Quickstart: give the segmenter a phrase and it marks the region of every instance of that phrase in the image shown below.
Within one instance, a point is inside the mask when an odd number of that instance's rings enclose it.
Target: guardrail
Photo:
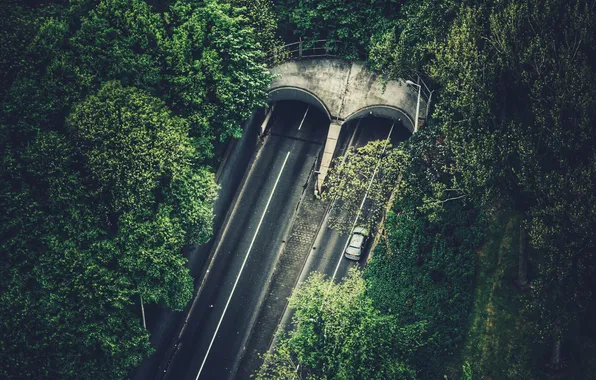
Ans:
[[[290,60],[305,58],[336,56],[338,42],[333,40],[319,39],[321,40],[307,41],[302,40],[282,46],[274,48],[268,55],[267,64],[270,66],[274,66]]]

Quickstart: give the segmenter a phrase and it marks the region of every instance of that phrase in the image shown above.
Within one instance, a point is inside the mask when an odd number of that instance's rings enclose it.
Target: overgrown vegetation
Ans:
[[[288,306],[296,310],[292,321],[296,327],[288,336],[281,339],[274,353],[265,356],[265,363],[256,379],[298,379],[302,378],[315,379],[349,379],[360,378],[373,379],[414,378],[416,374],[412,364],[414,354],[418,348],[426,343],[423,337],[427,328],[426,321],[402,322],[392,315],[386,315],[374,307],[372,299],[365,294],[365,282],[356,270],[352,270],[344,281],[340,284],[324,279],[323,275],[315,273],[292,295]]]
[[[186,244],[201,244],[211,237],[212,205],[216,195],[214,175],[207,162],[213,155],[213,142],[241,135],[240,125],[258,107],[263,105],[270,76],[263,64],[264,55],[254,30],[258,18],[247,9],[212,0],[200,1],[81,0],[73,1],[7,1],[2,7],[0,147],[0,209],[0,378],[125,378],[151,351],[148,333],[141,325],[139,303],[157,303],[178,310],[184,308],[193,293],[193,282],[180,250]]]
[[[542,369],[533,367],[532,363],[541,361],[545,353],[543,348],[538,344],[538,338],[534,333],[536,320],[524,306],[527,296],[516,288],[519,242],[519,230],[520,217],[509,212],[494,215],[491,219],[486,242],[478,251],[478,256],[474,296],[474,304],[470,319],[470,326],[466,343],[462,353],[464,360],[474,364],[473,371],[476,376],[491,376],[495,378],[524,379],[543,378],[546,374]]]
[[[334,159],[328,176],[325,181],[326,190],[323,194],[323,198],[332,200],[336,202],[335,211],[329,214],[329,225],[336,230],[349,233],[360,210],[363,194],[367,194],[367,200],[366,207],[367,217],[359,216],[359,224],[373,229],[384,213],[388,201],[395,188],[396,181],[408,158],[404,151],[400,148],[393,148],[388,140],[370,141],[367,145],[356,149],[350,148],[345,155]]]
[[[333,1],[288,0],[279,2],[282,32],[287,40],[325,38],[337,41],[345,49],[336,51],[348,58],[367,59],[371,66],[393,80],[420,75],[435,91],[434,111],[424,130],[413,137],[405,151],[412,159],[401,166],[403,181],[394,193],[394,208],[387,218],[385,238],[365,273],[370,296],[382,312],[414,318],[425,318],[430,327],[436,317],[436,340],[420,349],[416,371],[423,378],[449,372],[449,376],[499,376],[517,378],[557,376],[588,378],[593,371],[586,357],[575,347],[582,346],[590,353],[594,341],[593,330],[587,319],[594,311],[593,298],[596,242],[596,152],[593,133],[596,120],[596,49],[589,41],[596,39],[596,4],[585,0],[396,1]],[[500,319],[515,321],[521,332],[514,340],[510,329],[478,332],[478,313],[476,309],[470,337],[465,342],[468,326],[465,318],[474,300],[477,308],[488,287],[503,288],[502,279],[480,264],[474,281],[475,246],[480,242],[482,216],[506,213],[520,215],[516,229],[510,231],[517,241],[515,261],[497,261],[498,270],[512,275],[512,268],[503,265],[515,265],[515,276],[507,286],[518,295],[508,299],[496,313]],[[470,348],[483,342],[505,356],[498,362],[511,364],[511,368],[497,370]],[[333,182],[335,194],[348,194],[347,203],[360,173],[352,173],[352,178]],[[445,279],[454,293],[432,287]],[[495,250],[487,249],[477,255],[501,255]],[[458,353],[465,344],[467,348],[458,365]],[[506,354],[501,347],[505,340],[509,346]],[[443,321],[451,335],[441,331]]]
[[[466,333],[467,322],[471,305],[475,262],[475,249],[483,238],[483,219],[473,204],[464,198],[438,199],[432,185],[448,181],[441,169],[450,164],[439,143],[428,134],[421,139],[415,136],[410,146],[433,145],[425,148],[427,156],[414,156],[411,148],[406,150],[410,156],[410,160],[402,172],[403,179],[395,190],[395,201],[384,225],[384,235],[364,273],[367,284],[367,293],[382,312],[395,315],[404,323],[426,321],[428,334],[424,337],[427,344],[416,352],[415,367],[420,378],[437,378],[443,375],[446,361],[460,348]]]
[[[373,186],[377,211],[391,200],[383,237],[362,279],[354,272],[344,285],[329,284],[317,276],[293,300],[299,328],[283,342],[264,369],[272,379],[297,376],[290,366],[299,365],[303,375],[317,378],[484,376],[520,378],[593,377],[596,247],[596,44],[596,3],[590,0],[281,0],[275,2],[275,16],[268,0],[154,0],[66,0],[8,1],[0,9],[1,34],[0,57],[0,209],[0,376],[44,378],[122,378],[151,352],[147,332],[141,327],[137,311],[140,299],[180,309],[189,301],[193,286],[180,250],[183,245],[204,243],[211,235],[212,205],[217,190],[209,163],[214,153],[213,142],[241,135],[240,124],[264,101],[269,80],[263,51],[275,47],[279,36],[290,42],[323,38],[335,41],[335,52],[351,59],[363,59],[388,79],[423,78],[435,91],[433,113],[423,129],[407,143],[381,155],[378,142],[369,145],[341,171],[330,173],[331,194],[343,196],[346,207],[355,202],[375,161],[382,155],[381,180]],[[489,232],[487,245],[478,251],[486,216],[504,218],[504,235],[496,239],[494,226]],[[492,246],[510,241],[510,249]]]

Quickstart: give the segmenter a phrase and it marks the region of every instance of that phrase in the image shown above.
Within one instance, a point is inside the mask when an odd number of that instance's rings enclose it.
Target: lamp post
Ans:
[[[417,86],[418,88],[418,96],[416,112],[416,118],[415,122],[414,133],[417,132],[418,128],[419,114],[420,103],[421,91],[421,85],[417,84],[410,80],[406,80],[406,84],[409,85]]]

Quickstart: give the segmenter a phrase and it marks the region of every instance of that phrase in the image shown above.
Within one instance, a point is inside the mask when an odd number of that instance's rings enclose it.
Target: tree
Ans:
[[[379,0],[367,1],[354,1],[346,2],[335,0],[316,1],[310,0],[287,0],[277,7],[277,12],[280,16],[280,30],[282,37],[291,42],[295,42],[300,38],[308,42],[320,39],[327,39],[336,42],[331,46],[336,49],[335,52],[350,59],[357,59],[365,57],[369,49],[369,44],[372,36],[383,32],[391,27],[401,8],[402,1]]]
[[[364,147],[349,150],[345,157],[338,157],[333,160],[331,169],[326,180],[326,190],[324,194],[324,198],[336,200],[340,206],[335,208],[337,212],[331,216],[331,226],[342,231],[349,231],[359,211],[364,195],[367,194],[366,213],[362,219],[372,227],[379,219],[391,194],[399,179],[401,168],[408,158],[400,148],[392,148],[391,144],[385,140],[371,141]]]
[[[161,41],[160,46],[167,68],[165,75],[166,81],[163,87],[166,101],[178,113],[185,117],[191,123],[191,135],[200,153],[207,157],[212,155],[209,143],[215,139],[223,141],[227,138],[241,136],[241,124],[249,118],[252,112],[259,107],[264,106],[267,95],[266,91],[271,79],[271,75],[263,63],[264,54],[261,46],[256,39],[255,31],[249,26],[241,10],[234,8],[229,4],[209,0],[204,3],[194,2],[178,1],[170,6],[166,28],[171,38]]]
[[[246,18],[246,24],[254,30],[256,36],[255,40],[261,45],[264,52],[268,53],[272,52],[275,47],[284,44],[277,35],[277,21],[278,17],[274,12],[272,0],[258,0],[254,1],[244,0],[229,0],[233,7],[241,9],[243,14]]]
[[[448,33],[450,27],[460,8],[460,2],[451,0],[423,0],[419,1],[405,1],[399,11],[397,17],[389,18],[390,23],[380,28],[371,38],[368,59],[375,70],[381,72],[387,78],[397,80],[410,77],[414,73],[424,76],[429,82],[433,78],[428,78],[428,65],[433,62],[435,55],[432,46],[438,41],[442,41]]]
[[[121,378],[151,352],[148,332],[141,327],[134,303],[140,291],[116,263],[120,254],[101,226],[103,221],[95,211],[81,179],[69,140],[62,135],[52,132],[41,132],[26,151],[17,156],[8,149],[3,153],[4,163],[9,163],[2,175],[11,175],[21,185],[16,187],[9,181],[2,181],[2,226],[0,230],[0,273],[2,284],[0,291],[0,313],[2,320],[0,327],[0,376],[8,378],[34,377],[39,378],[80,378],[82,374],[99,378]]]
[[[192,283],[182,257],[175,251],[185,244],[202,244],[210,237],[212,218],[211,205],[215,197],[214,176],[206,171],[193,170],[194,149],[187,137],[189,126],[183,119],[173,116],[164,103],[134,88],[126,88],[115,82],[108,82],[98,93],[75,107],[67,122],[73,132],[78,149],[87,170],[84,177],[90,191],[100,202],[97,206],[105,217],[107,230],[115,233],[122,255],[122,262],[143,285],[147,293],[142,295],[149,302],[159,302],[180,310],[192,296]]]
[[[194,151],[188,137],[188,124],[171,113],[162,102],[139,90],[109,81],[100,91],[75,107],[67,122],[72,135],[68,136],[55,132],[41,132],[27,150],[17,155],[9,148],[4,153],[5,175],[21,178],[20,187],[4,186],[2,237],[2,279],[2,362],[1,373],[7,377],[80,378],[82,372],[101,378],[122,378],[151,351],[148,332],[142,328],[137,314],[139,295],[147,302],[158,303],[181,310],[192,296],[193,282],[179,249],[185,244],[205,242],[211,235],[212,207],[216,188],[213,174],[192,164]]]
[[[526,222],[537,272],[532,284],[530,306],[541,314],[541,326],[538,332],[545,342],[554,342],[554,358],[559,357],[561,339],[593,302],[589,285],[594,261],[594,230],[595,214],[590,205],[593,191],[593,168],[594,146],[592,129],[596,120],[594,82],[594,47],[583,42],[593,38],[596,23],[592,3],[584,1],[565,2],[554,0],[545,0],[537,3],[528,1],[496,2],[494,7],[480,5],[463,7],[446,41],[438,44],[436,64],[431,65],[431,73],[443,88],[442,101],[436,112],[440,126],[455,154],[458,170],[462,173],[467,187],[489,204],[497,201],[518,211]],[[524,282],[524,251],[520,250],[520,282]]]
[[[321,379],[360,379],[415,378],[416,374],[410,365],[410,360],[414,352],[424,344],[425,322],[407,324],[401,323],[392,315],[383,314],[373,306],[372,302],[365,294],[365,282],[356,270],[352,270],[343,283],[337,284],[330,280],[325,280],[321,274],[315,273],[290,297],[289,307],[295,310],[293,321],[295,327],[286,338],[280,340],[273,354],[267,354],[263,365],[258,374],[256,379],[279,379],[298,378]]]
[[[123,378],[151,352],[148,332],[140,326],[139,299],[181,310],[192,296],[193,282],[180,249],[185,245],[205,243],[212,235],[212,206],[216,193],[214,174],[205,161],[213,155],[213,141],[239,135],[241,122],[265,100],[269,74],[260,62],[263,54],[255,39],[255,32],[235,8],[212,1],[168,4],[168,12],[156,13],[143,1],[106,0],[102,1],[45,1],[32,8],[26,3],[6,3],[7,41],[0,64],[10,75],[3,75],[0,120],[0,209],[0,300],[0,378]]]

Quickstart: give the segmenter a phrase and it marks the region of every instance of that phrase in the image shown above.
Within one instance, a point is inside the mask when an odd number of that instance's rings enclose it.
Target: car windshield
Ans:
[[[359,248],[363,245],[362,244],[364,238],[362,235],[358,234],[354,234],[350,242],[350,246],[355,248]]]
[[[351,246],[347,248],[346,251],[347,254],[353,256],[359,256],[360,254],[360,250],[359,248],[351,247]]]

